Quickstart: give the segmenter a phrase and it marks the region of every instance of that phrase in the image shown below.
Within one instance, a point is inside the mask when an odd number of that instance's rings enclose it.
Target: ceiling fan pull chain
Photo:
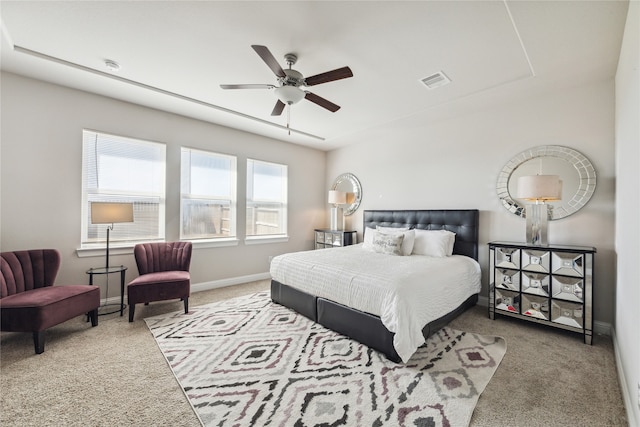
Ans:
[[[288,135],[291,135],[290,126],[290,118],[291,104],[289,104],[287,110],[287,123]]]

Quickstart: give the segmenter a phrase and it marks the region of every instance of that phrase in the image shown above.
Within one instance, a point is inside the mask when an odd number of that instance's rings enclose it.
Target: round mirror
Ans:
[[[347,197],[347,202],[343,209],[343,215],[346,216],[353,214],[357,210],[360,205],[362,197],[362,188],[358,179],[352,173],[344,173],[336,178],[331,189],[346,193]]]
[[[524,218],[526,201],[516,198],[518,177],[532,175],[558,175],[562,181],[562,195],[561,200],[548,202],[548,208],[549,220],[561,219],[574,213],[584,206],[592,196],[596,186],[596,175],[594,167],[587,158],[575,150],[561,146],[539,146],[521,152],[509,161],[503,168],[498,177],[496,188],[498,196],[506,209],[515,214]]]

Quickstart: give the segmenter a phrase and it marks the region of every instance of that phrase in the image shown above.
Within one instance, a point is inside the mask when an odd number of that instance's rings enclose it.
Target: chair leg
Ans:
[[[184,304],[184,309],[186,315],[188,312],[188,297],[184,297],[186,298],[183,298]]]
[[[44,352],[45,335],[45,331],[44,330],[40,331],[33,332],[33,340],[36,354],[40,354]]]
[[[95,309],[88,313],[88,316],[91,320],[92,327],[94,327],[98,325],[98,308]]]
[[[129,303],[129,322],[133,322],[134,318],[135,310],[135,304],[131,303]]]

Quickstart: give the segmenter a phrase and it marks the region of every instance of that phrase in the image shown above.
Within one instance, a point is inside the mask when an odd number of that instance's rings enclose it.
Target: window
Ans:
[[[278,164],[248,159],[247,164],[247,204],[246,233],[247,237],[256,236],[287,235],[287,195],[288,189],[287,166]]]
[[[166,148],[163,144],[83,130],[83,154],[82,219],[81,223],[82,235],[81,248],[101,247],[106,240],[106,228],[104,224],[91,224],[91,202],[127,202],[134,204],[134,222],[116,224],[110,234],[110,243],[116,245],[129,245],[144,241],[163,240],[165,236],[165,168]]]
[[[236,157],[225,155],[185,148],[181,149],[181,239],[205,239],[235,237],[236,233]]]

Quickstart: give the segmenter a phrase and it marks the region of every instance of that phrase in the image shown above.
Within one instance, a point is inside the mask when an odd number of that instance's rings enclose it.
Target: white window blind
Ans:
[[[236,237],[236,157],[232,156],[186,148],[181,148],[181,239],[190,240]]]
[[[163,144],[84,130],[83,135],[82,237],[81,248],[101,247],[106,241],[106,226],[102,224],[91,224],[91,202],[117,202],[134,203],[134,222],[115,224],[110,234],[110,244],[115,245],[129,245],[144,241],[163,240],[165,236],[165,184],[166,148]]]
[[[247,168],[246,236],[287,235],[287,214],[288,204],[287,200],[288,186],[288,167],[285,165],[248,159]]]

